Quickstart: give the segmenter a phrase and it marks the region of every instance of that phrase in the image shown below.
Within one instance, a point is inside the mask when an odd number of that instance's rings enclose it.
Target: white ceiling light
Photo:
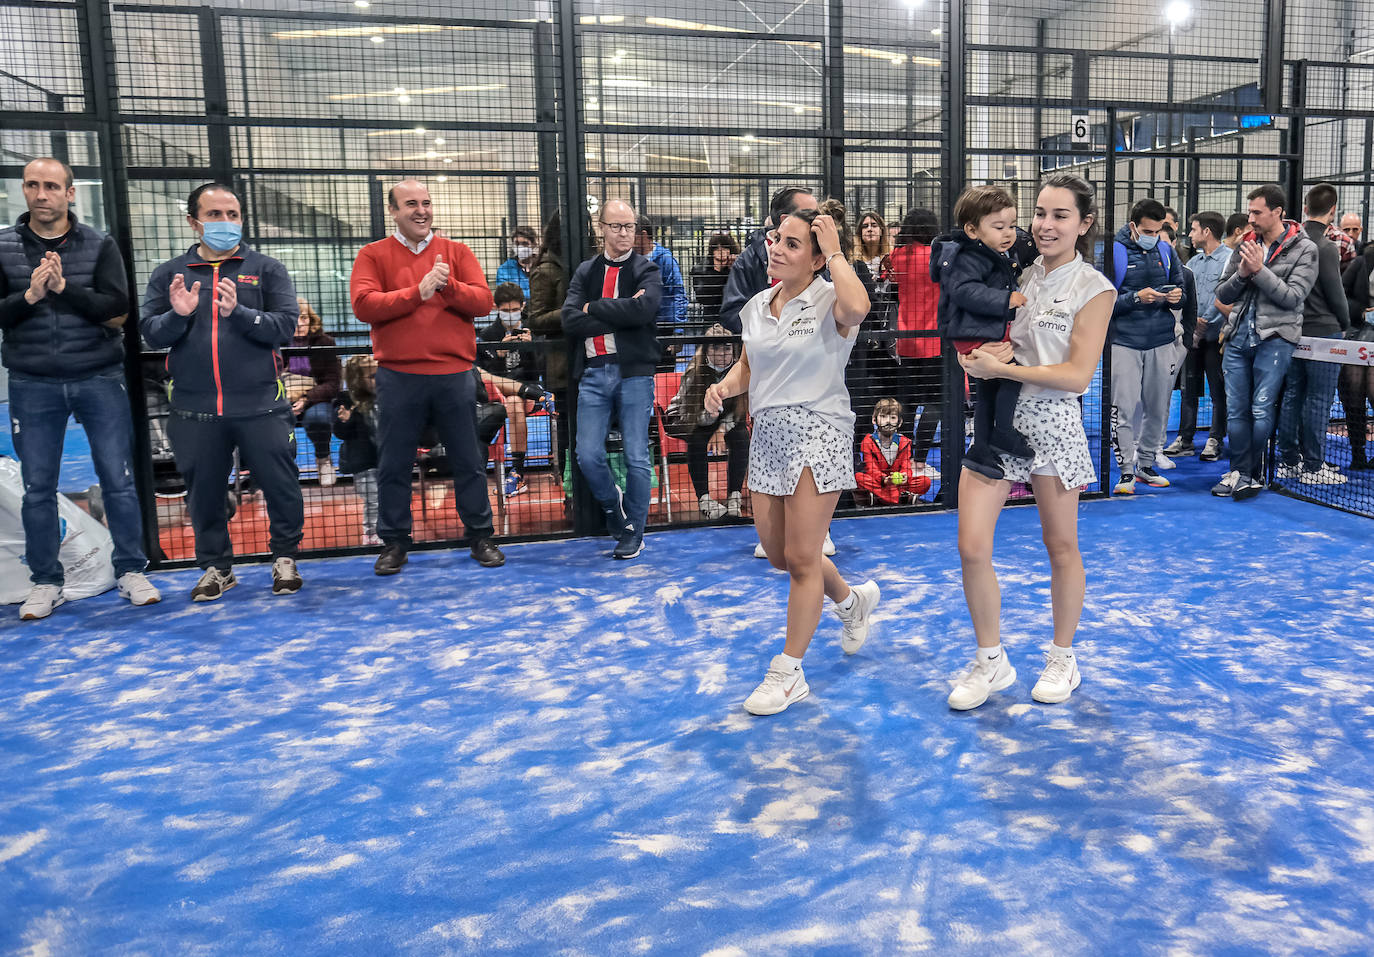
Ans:
[[[381,44],[385,42],[385,40],[382,36],[378,35],[373,35],[370,39],[372,43],[377,44]]]
[[[446,141],[444,137],[436,137],[434,141],[435,145],[444,145]]]
[[[1172,27],[1178,27],[1188,20],[1192,13],[1192,5],[1186,0],[1172,0],[1164,7],[1164,17]]]
[[[371,6],[369,0],[354,0],[354,6],[360,9],[366,9]]]
[[[404,94],[397,97],[397,102],[402,105],[407,105],[411,103],[411,99],[408,95],[404,95]]]

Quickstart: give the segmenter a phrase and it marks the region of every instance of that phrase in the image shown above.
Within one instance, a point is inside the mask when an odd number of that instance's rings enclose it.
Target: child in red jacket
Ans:
[[[866,492],[872,496],[874,504],[896,505],[916,500],[931,488],[931,480],[928,476],[912,474],[912,440],[898,433],[904,420],[901,404],[895,398],[883,398],[876,403],[873,414],[874,431],[863,439],[860,449],[862,467],[855,477],[861,492],[855,492],[856,500]]]

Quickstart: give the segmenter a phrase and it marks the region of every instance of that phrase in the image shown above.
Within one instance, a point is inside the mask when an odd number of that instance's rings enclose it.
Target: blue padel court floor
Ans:
[[[606,539],[510,546],[505,569],[484,571],[459,552],[416,553],[400,577],[376,579],[367,557],[307,562],[299,596],[271,598],[267,566],[241,567],[241,585],[214,606],[188,603],[195,572],[156,574],[165,602],[136,610],[109,594],[61,607],[45,622],[0,622],[0,952],[26,955],[521,954],[1357,955],[1374,951],[1374,642],[1369,613],[1372,521],[1274,495],[1239,504],[1206,494],[1222,467],[1188,460],[1173,474],[1175,487],[1082,506],[1082,538],[1090,585],[1078,646],[1084,683],[1066,705],[1041,706],[1029,698],[1049,629],[1047,571],[1033,508],[1003,514],[996,559],[1003,583],[1005,643],[1020,680],[973,713],[947,710],[949,682],[971,656],[972,640],[960,589],[952,513],[837,520],[838,567],[883,587],[874,633],[858,656],[844,658],[829,611],[805,663],[812,696],[775,718],[752,718],[739,707],[781,645],[786,577],[751,557],[755,536],[745,527],[652,534],[640,561],[612,563]]]

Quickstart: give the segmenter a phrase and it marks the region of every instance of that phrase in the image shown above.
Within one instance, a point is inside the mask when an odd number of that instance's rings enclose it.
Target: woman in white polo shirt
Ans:
[[[1046,665],[1031,694],[1035,700],[1053,704],[1067,700],[1081,680],[1072,644],[1083,606],[1086,580],[1076,537],[1079,490],[1096,479],[1078,398],[1088,390],[1101,355],[1116,294],[1112,283],[1090,263],[1095,212],[1093,187],[1073,174],[1055,174],[1043,180],[1031,231],[1040,255],[1021,277],[1021,292],[1027,297],[1010,328],[1010,343],[988,344],[959,359],[968,375],[978,378],[1010,378],[1023,383],[1013,422],[1035,451],[1033,458],[1003,457],[1006,479],[994,481],[967,469],[962,472],[959,489],[959,546],[964,590],[978,645],[975,661],[956,683],[947,700],[951,709],[966,710],[982,705],[991,692],[1004,690],[1017,676],[1000,644],[1000,589],[992,563],[995,525],[1013,481],[1029,481],[1033,489],[1051,567],[1053,642],[1045,649]]]
[[[842,241],[844,207],[829,200],[818,210],[801,210],[784,219],[769,250],[768,274],[775,284],[752,298],[741,311],[743,354],[731,371],[706,392],[706,410],[717,412],[725,400],[747,390],[753,419],[748,479],[759,538],[772,565],[790,574],[785,649],[773,658],[764,679],[743,704],[746,710],[757,715],[776,714],[810,694],[800,664],[821,616],[823,594],[831,599],[843,626],[841,644],[846,654],[858,651],[867,637],[869,617],[879,598],[879,588],[872,580],[851,589],[821,549],[840,492],[855,487],[853,463],[853,417],[843,371],[870,303],[864,287],[847,260]],[[828,265],[833,282],[820,278]]]

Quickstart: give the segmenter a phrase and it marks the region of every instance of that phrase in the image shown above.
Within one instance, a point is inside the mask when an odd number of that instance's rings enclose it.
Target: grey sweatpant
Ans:
[[[1163,447],[1173,385],[1179,365],[1180,349],[1172,342],[1152,349],[1140,350],[1113,344],[1111,378],[1112,421],[1117,464],[1123,473],[1134,473],[1138,466],[1153,467],[1155,456]]]

